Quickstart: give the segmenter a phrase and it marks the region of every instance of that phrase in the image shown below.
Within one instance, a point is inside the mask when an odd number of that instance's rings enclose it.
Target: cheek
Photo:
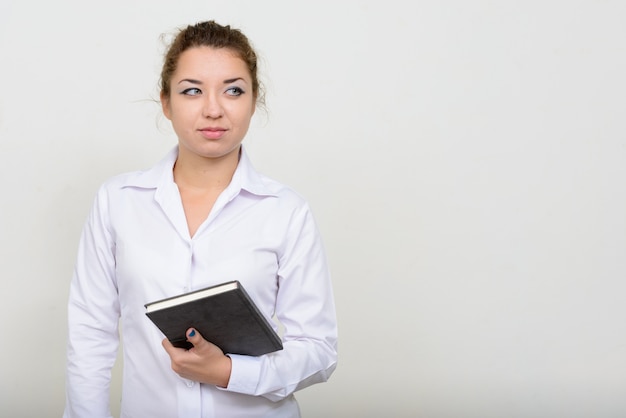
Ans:
[[[194,127],[195,115],[191,109],[184,109],[180,107],[169,110],[169,119],[173,126],[176,131],[181,130],[185,130]]]
[[[246,107],[239,109],[238,118],[239,125],[246,128],[249,126],[252,117],[254,113],[254,106],[250,107]]]
[[[241,116],[238,120],[237,124],[239,128],[243,133],[247,132],[248,129],[250,124],[251,118],[251,114],[247,113],[242,115]]]
[[[188,100],[183,99],[178,96],[173,96],[167,103],[167,105],[164,109],[164,113],[167,111],[170,120],[186,121],[191,120],[200,112],[202,111],[202,104],[200,101]]]

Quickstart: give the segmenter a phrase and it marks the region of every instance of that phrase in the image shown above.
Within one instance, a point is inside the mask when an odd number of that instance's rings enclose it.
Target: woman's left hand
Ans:
[[[190,350],[174,347],[167,338],[162,341],[163,346],[170,357],[172,370],[185,379],[203,383],[211,384],[222,387],[227,387],[230,378],[231,368],[231,359],[223,353],[221,349],[203,338],[197,330],[190,328],[186,333],[188,341],[194,345]]]

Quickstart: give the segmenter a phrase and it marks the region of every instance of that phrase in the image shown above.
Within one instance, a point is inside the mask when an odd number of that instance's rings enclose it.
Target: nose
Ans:
[[[213,95],[207,95],[204,102],[203,109],[203,117],[210,118],[214,119],[223,116],[224,111],[222,106],[218,98]]]

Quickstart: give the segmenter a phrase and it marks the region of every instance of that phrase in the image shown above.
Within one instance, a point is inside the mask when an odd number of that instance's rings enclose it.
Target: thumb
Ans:
[[[187,331],[186,336],[187,334],[187,339],[194,347],[198,347],[207,341],[202,337],[202,336],[197,330],[193,328],[189,328]]]

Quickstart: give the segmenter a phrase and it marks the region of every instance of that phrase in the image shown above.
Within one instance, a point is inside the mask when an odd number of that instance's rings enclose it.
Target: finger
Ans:
[[[176,349],[167,338],[164,338],[162,341],[162,345],[168,354],[170,354]]]
[[[201,347],[206,341],[198,331],[193,328],[191,328],[187,330],[187,339],[194,347],[195,348]]]

